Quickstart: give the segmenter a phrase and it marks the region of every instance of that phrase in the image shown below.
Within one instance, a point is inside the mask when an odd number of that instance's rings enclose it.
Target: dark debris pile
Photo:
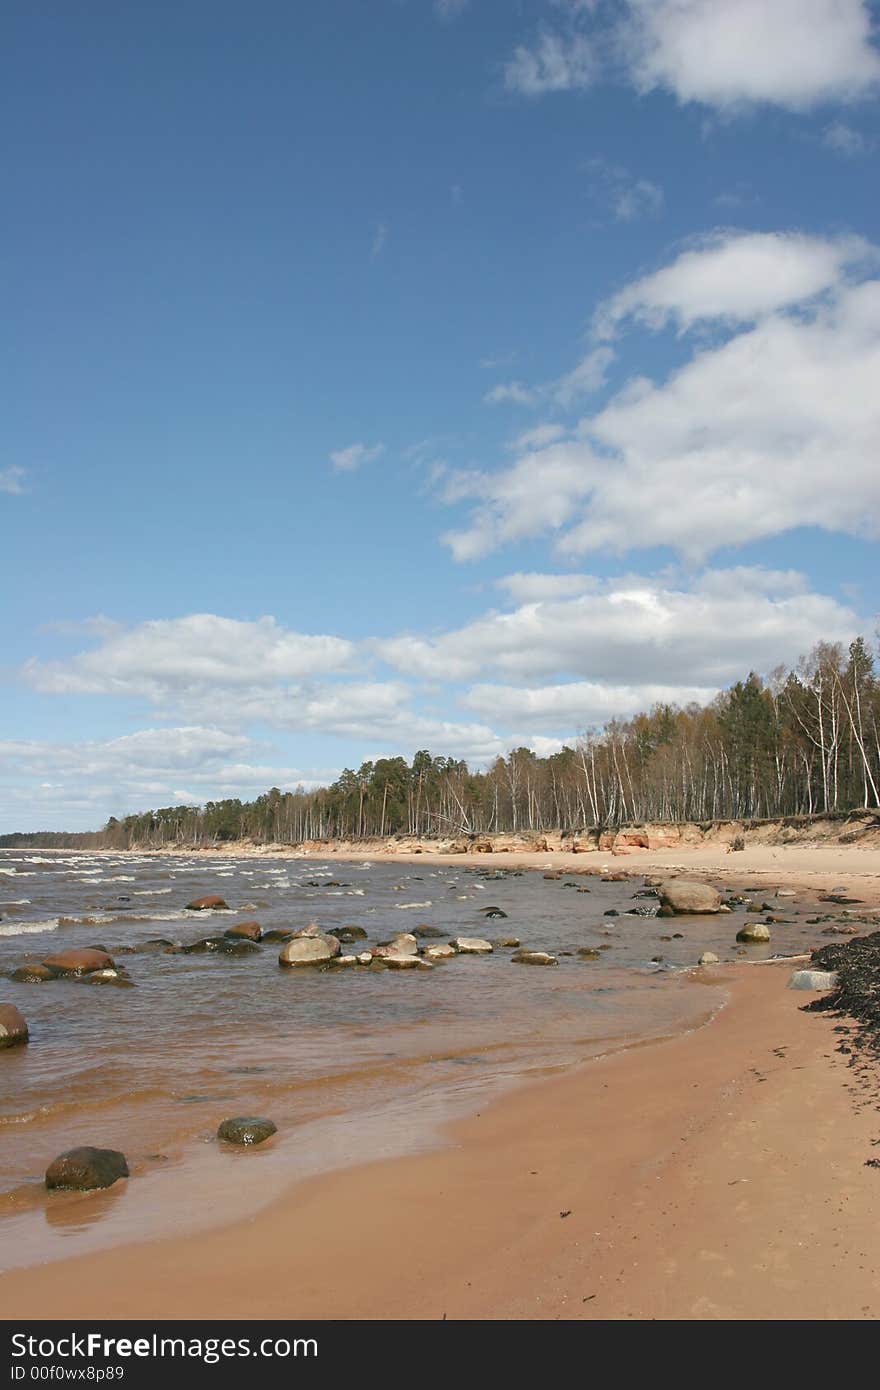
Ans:
[[[852,1020],[854,1025],[848,1032],[847,1042],[838,1050],[850,1053],[857,1049],[863,1060],[869,1056],[880,1057],[880,930],[868,935],[826,945],[812,953],[811,962],[814,967],[837,972],[840,981],[835,989],[803,1006],[805,1011],[829,1011],[836,1016]]]

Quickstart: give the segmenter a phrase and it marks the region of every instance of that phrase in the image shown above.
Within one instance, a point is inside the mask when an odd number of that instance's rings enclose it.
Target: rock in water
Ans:
[[[53,973],[47,966],[34,964],[20,967],[13,971],[10,977],[13,981],[21,983],[41,983],[55,978]]]
[[[714,953],[710,951],[707,951],[702,953],[698,961],[699,966],[712,965],[719,963],[719,957]]]
[[[764,923],[747,923],[737,932],[736,942],[747,944],[763,944],[770,942],[770,930]]]
[[[426,947],[425,954],[429,960],[439,959],[440,960],[454,957],[457,953],[454,947],[448,944],[437,944]]]
[[[663,908],[669,908],[674,914],[714,914],[719,912],[721,905],[721,894],[708,884],[680,879],[666,880],[660,887],[659,895]]]
[[[192,901],[186,905],[187,910],[197,911],[220,910],[228,910],[227,904],[221,896],[217,895],[209,895]]]
[[[29,1036],[27,1024],[25,1018],[15,1006],[10,1004],[0,1004],[0,1049],[27,1043]]]
[[[792,972],[789,982],[788,987],[796,990],[825,991],[835,989],[840,981],[836,972],[816,970],[797,970]]]
[[[262,937],[262,930],[259,924],[255,921],[245,921],[247,922],[238,923],[227,929],[224,933],[226,937],[246,939],[255,942],[259,942]]]
[[[330,936],[302,936],[291,939],[283,945],[279,955],[279,964],[287,967],[322,965],[340,954],[342,948],[337,938]]]
[[[455,939],[452,943],[458,952],[463,953],[490,953],[494,950],[492,945],[489,941],[479,938],[461,937]]]
[[[528,950],[523,949],[515,952],[510,958],[512,962],[533,965],[553,966],[558,965],[558,959],[553,955],[544,951]]]
[[[130,1176],[125,1156],[121,1152],[90,1147],[81,1147],[64,1152],[51,1163],[44,1177],[47,1189],[63,1189],[86,1190],[110,1187],[119,1179]]]
[[[224,1120],[218,1127],[217,1137],[230,1143],[247,1146],[260,1144],[277,1132],[277,1127],[271,1120],[251,1117],[235,1117]]]
[[[82,949],[73,949],[45,958],[42,964],[56,976],[89,974],[94,971],[115,968],[115,963],[109,954],[99,949],[84,948]]]

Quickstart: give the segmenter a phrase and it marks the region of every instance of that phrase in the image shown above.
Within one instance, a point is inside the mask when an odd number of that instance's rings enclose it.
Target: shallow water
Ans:
[[[0,1052],[0,1268],[144,1234],[200,1225],[242,1213],[295,1177],[436,1142],[438,1127],[521,1079],[565,1067],[605,1051],[698,1024],[717,1004],[717,993],[682,974],[705,948],[731,960],[742,915],[665,919],[603,913],[655,906],[651,898],[634,898],[642,879],[611,883],[574,874],[550,880],[531,872],[292,859],[210,859],[124,855],[45,855],[0,850],[0,973],[72,946],[102,945],[129,971],[134,989],[61,980],[31,986],[0,977],[0,1001],[15,1003],[29,1020],[30,1044]],[[460,956],[424,972],[280,969],[277,943],[246,957],[123,953],[158,935],[184,945],[246,918],[270,928],[363,926],[374,943],[424,923],[453,935],[518,936],[523,945],[560,953],[558,969],[512,967],[506,948],[487,956]],[[43,1173],[55,1154],[81,1143],[122,1149],[138,1182],[88,1196],[44,1193]],[[234,1114],[268,1115],[280,1134],[263,1150],[233,1154],[213,1139],[219,1120]],[[781,898],[775,909],[793,921],[772,927],[772,952],[792,953],[816,943],[817,928],[804,925],[815,906]],[[230,912],[189,913],[186,902],[216,891],[230,904]],[[583,962],[573,953],[581,946],[605,946],[599,961]],[[501,907],[508,919],[487,921],[480,910]],[[749,948],[753,960],[767,956],[769,948]],[[196,1163],[201,1183],[189,1180]]]

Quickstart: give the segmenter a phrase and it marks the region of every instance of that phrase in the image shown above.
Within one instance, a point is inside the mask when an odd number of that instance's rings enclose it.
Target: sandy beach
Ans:
[[[253,1217],[194,1236],[131,1245],[0,1276],[0,1296],[5,1318],[174,1318],[511,1319],[824,1319],[876,1317],[880,1311],[880,1175],[870,1166],[880,1134],[876,1091],[864,1088],[838,1052],[834,1018],[801,1012],[810,995],[786,990],[791,964],[733,965],[700,972],[717,983],[719,1008],[712,1021],[693,1031],[595,1060],[558,1077],[524,1086],[451,1129],[446,1147],[424,1155],[365,1165],[302,1182]],[[701,876],[801,885],[817,891],[844,885],[869,906],[880,899],[880,852],[852,847],[748,848],[744,853],[640,854],[612,866],[634,872],[679,866]],[[593,867],[601,856],[576,855],[568,869]],[[558,854],[537,854],[535,868],[561,861]]]

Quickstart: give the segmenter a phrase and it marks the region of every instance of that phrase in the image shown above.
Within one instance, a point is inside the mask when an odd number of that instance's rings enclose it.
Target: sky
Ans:
[[[744,674],[797,663],[816,643],[877,634],[880,524],[880,7],[869,0],[367,0],[153,0],[150,5],[8,1],[0,66],[3,142],[0,514],[5,623],[0,671],[0,831],[98,828],[111,814],[328,783],[347,765],[424,748],[480,766],[522,743],[542,754],[659,701],[704,702]]]

